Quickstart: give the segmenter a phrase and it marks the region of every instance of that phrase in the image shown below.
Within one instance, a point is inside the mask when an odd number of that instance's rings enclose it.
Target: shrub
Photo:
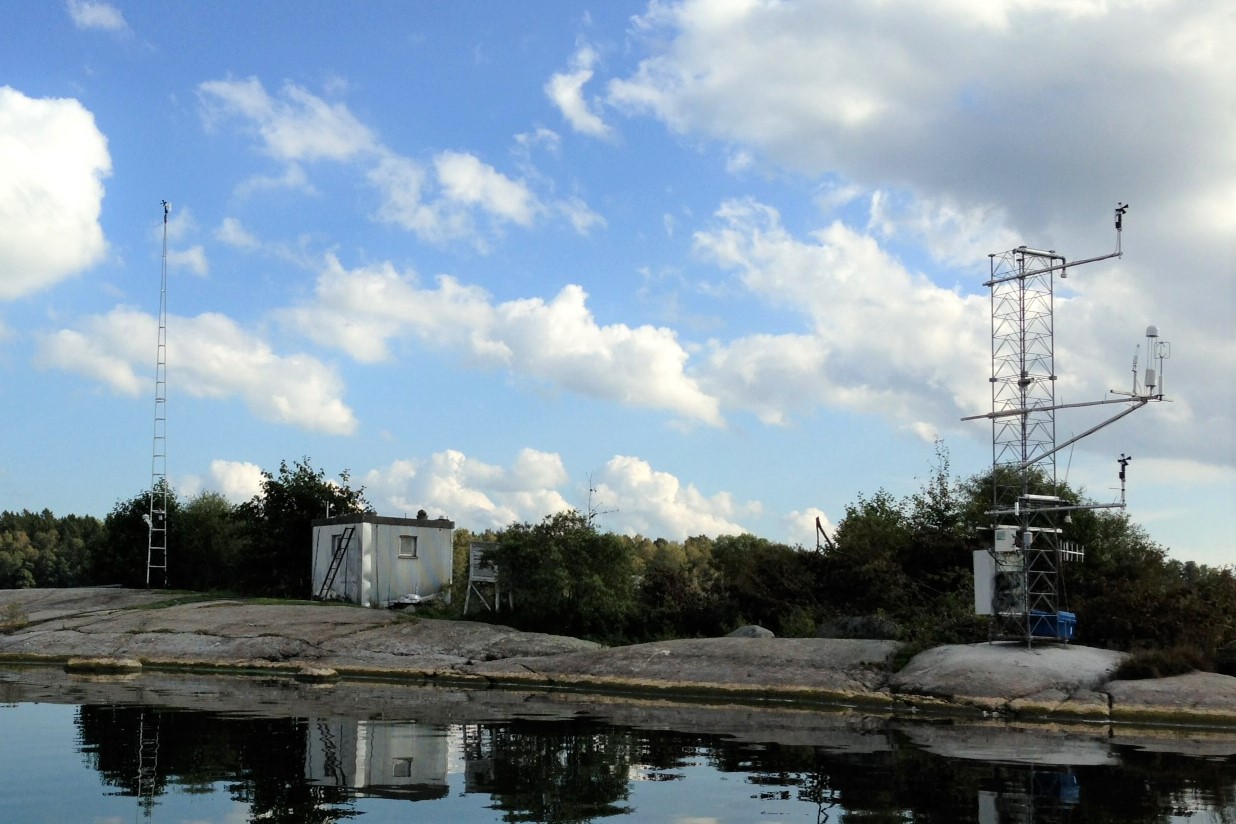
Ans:
[[[513,625],[525,630],[571,635],[611,643],[621,642],[635,601],[634,560],[628,544],[614,534],[597,532],[585,515],[573,510],[548,516],[539,524],[514,524],[500,535],[492,557],[500,572],[503,590],[512,594],[517,608],[508,616]]]
[[[1120,680],[1136,680],[1169,677],[1199,670],[1208,670],[1212,668],[1212,664],[1201,650],[1194,646],[1184,644],[1163,648],[1143,649],[1132,653],[1124,660],[1114,673],[1114,678]]]
[[[28,615],[20,603],[12,602],[5,605],[0,611],[0,631],[5,633],[14,632],[23,628],[28,624]]]

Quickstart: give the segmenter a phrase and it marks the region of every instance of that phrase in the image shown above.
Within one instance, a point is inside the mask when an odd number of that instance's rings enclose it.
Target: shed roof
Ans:
[[[409,518],[382,516],[371,513],[352,513],[333,517],[313,519],[311,523],[313,527],[337,525],[354,525],[364,523],[444,529],[454,529],[454,522],[445,518]]]

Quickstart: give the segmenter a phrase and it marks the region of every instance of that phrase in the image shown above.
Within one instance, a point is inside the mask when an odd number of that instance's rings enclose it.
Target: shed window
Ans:
[[[418,557],[417,550],[417,537],[413,535],[400,535],[399,540],[400,544],[399,549],[399,558],[409,558],[414,559]]]

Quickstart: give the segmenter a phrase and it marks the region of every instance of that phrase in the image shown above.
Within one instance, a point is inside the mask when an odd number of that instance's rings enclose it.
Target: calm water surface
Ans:
[[[733,822],[1236,822],[1236,740],[1219,734],[1118,734],[1102,728],[1068,736],[1048,727],[1022,730],[797,711],[611,704],[528,693],[491,696],[407,688],[332,688],[316,691],[297,685],[202,680],[85,681],[46,671],[0,671],[0,822],[335,822],[492,822],[658,821],[691,824]]]

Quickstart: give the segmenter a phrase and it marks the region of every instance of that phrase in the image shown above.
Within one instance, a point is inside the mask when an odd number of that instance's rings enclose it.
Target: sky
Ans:
[[[842,3],[747,0],[189,3],[20,0],[6,7],[0,59],[0,508],[101,516],[151,484],[165,199],[167,251],[167,478],[182,497],[214,490],[239,503],[255,494],[264,471],[304,458],[333,478],[345,472],[381,515],[431,514],[479,532],[577,507],[610,531],[671,539],[745,532],[814,547],[816,517],[831,530],[860,496],[913,494],[934,473],[941,444],[953,476],[970,477],[991,467],[991,423],[964,418],[991,411],[990,255],[1024,244],[1079,260],[1115,251],[1114,207],[1127,201],[1119,257],[1074,268],[1054,291],[1057,402],[1080,403],[1128,390],[1151,323],[1170,344],[1161,387],[1170,402],[1151,404],[1059,454],[1058,474],[1100,503],[1118,501],[1117,458],[1129,454],[1127,513],[1175,558],[1222,566],[1235,562],[1236,506],[1236,296],[1236,7],[1226,0],[966,0]],[[1106,405],[1059,412],[1058,440],[1080,433],[1114,412]]]

